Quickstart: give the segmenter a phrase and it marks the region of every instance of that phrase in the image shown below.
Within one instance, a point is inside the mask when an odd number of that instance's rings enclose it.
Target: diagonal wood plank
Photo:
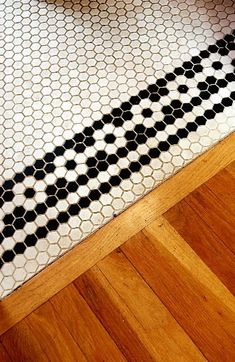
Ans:
[[[201,218],[191,206],[186,202],[187,198],[186,198],[165,213],[164,216],[168,221],[198,255],[220,279],[223,283],[231,292],[235,293],[235,256],[217,236]]]
[[[199,281],[202,285],[213,293],[217,299],[221,300],[234,313],[235,311],[235,300],[233,296],[223,284],[198,256],[189,246],[185,241],[167,221],[163,216],[160,217],[143,230],[143,233],[149,235],[153,234],[154,247],[160,243],[168,250],[193,277],[194,279]]]
[[[81,362],[86,361],[86,359],[81,351],[79,347],[75,342],[70,333],[58,316],[55,312],[51,304],[47,302],[26,318],[25,321],[30,329],[37,339],[37,340],[48,357],[50,361],[77,361]]]
[[[230,361],[235,359],[235,351],[234,347],[235,343],[235,304],[233,296],[203,262],[199,258],[188,245],[170,225],[164,218],[161,218],[144,229],[144,231],[138,234],[122,246],[122,250],[172,314],[178,322],[185,330],[207,359],[214,361]]]
[[[235,213],[233,214],[227,209],[223,207],[219,199],[208,189],[206,185],[202,185],[187,197],[187,201],[191,206],[198,214],[208,225],[226,245],[235,254],[235,246],[234,242],[235,236],[235,227],[234,229],[235,221]]]
[[[112,362],[119,361],[125,361],[125,359],[107,332],[78,292],[73,283],[53,297],[50,301],[63,322],[69,330],[74,339],[80,347],[88,361],[108,361]]]
[[[235,179],[235,161],[231,162],[228,166],[227,164],[226,170],[230,173],[231,177],[232,175]]]
[[[224,169],[207,181],[206,185],[214,195],[218,198],[221,205],[232,214],[235,214],[235,182],[234,177],[232,177],[230,172],[226,169]]]
[[[157,352],[156,347],[153,347],[149,340],[148,335],[144,329],[122,299],[116,292],[96,265],[93,268],[77,279],[74,283],[81,294],[97,317],[99,319],[128,361],[152,361],[156,360]]]
[[[165,307],[150,288],[144,281],[121,251],[115,251],[97,264],[98,266],[114,289],[118,293],[139,322],[145,330],[148,336],[149,341],[156,349],[155,360],[160,361],[197,361],[201,361],[205,360],[200,351],[198,350],[184,331],[177,323]]]
[[[4,344],[0,343],[0,361],[4,362],[8,362],[13,361],[10,357],[6,349],[3,345]]]
[[[49,361],[47,356],[44,352],[42,347],[37,339],[33,334],[31,330],[25,321],[21,321],[21,323],[16,325],[3,335],[0,338],[0,340],[10,357],[10,360],[15,361],[13,362],[19,361],[36,362],[34,361],[41,362]],[[5,362],[4,359],[0,361]]]

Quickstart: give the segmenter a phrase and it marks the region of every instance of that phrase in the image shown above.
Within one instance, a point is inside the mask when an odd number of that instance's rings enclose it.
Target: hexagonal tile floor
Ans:
[[[0,297],[5,296],[109,220],[232,131],[235,127],[235,62],[234,57],[235,41],[235,6],[232,0],[72,0],[0,0],[0,85],[0,158],[0,244]]]

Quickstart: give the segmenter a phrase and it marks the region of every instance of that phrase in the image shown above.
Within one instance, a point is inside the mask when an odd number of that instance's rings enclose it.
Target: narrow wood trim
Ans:
[[[2,334],[58,292],[69,284],[75,279],[123,243],[173,206],[196,188],[205,182],[230,163],[235,159],[234,149],[235,141],[235,134],[232,134],[214,147],[199,157],[193,162],[158,187],[95,233],[30,280],[0,303],[0,334]]]

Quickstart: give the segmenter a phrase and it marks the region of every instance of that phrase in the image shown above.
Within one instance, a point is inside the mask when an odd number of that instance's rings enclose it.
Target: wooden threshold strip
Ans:
[[[116,218],[111,221],[105,226],[89,237],[26,283],[20,288],[0,302],[0,335],[21,320],[78,277],[142,229],[177,203],[182,199],[225,167],[235,159],[235,133],[231,135],[206,152],[175,175],[163,183]]]

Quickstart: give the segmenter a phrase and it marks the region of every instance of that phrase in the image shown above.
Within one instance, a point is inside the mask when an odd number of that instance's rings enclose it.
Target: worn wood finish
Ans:
[[[78,345],[74,340],[69,331],[59,317],[59,316],[54,310],[49,301],[32,313],[25,319],[27,325],[31,330],[31,336],[35,336],[35,337],[43,350],[48,357],[50,361],[64,361],[62,360],[74,362],[80,361],[83,362],[86,360]]]
[[[191,340],[165,307],[147,284],[136,271],[132,264],[127,259],[121,251],[116,251],[97,264],[98,266],[107,279],[110,285],[114,288],[120,299],[124,300],[125,303],[138,322],[142,325],[154,350],[154,359],[157,361],[182,361],[203,361],[204,359],[202,355],[192,342]]]
[[[182,238],[175,231],[164,218],[160,218],[135,236],[121,247],[127,257],[135,266],[145,280],[151,287],[160,299],[208,359],[212,361],[230,361],[235,359],[235,351],[234,347],[235,339],[235,301],[231,294],[211,271],[199,258]]]
[[[125,359],[110,336],[96,317],[73,284],[71,284],[66,288],[52,298],[50,301],[63,322],[69,330],[74,339],[81,349],[88,361],[114,361],[125,361]]]
[[[182,199],[200,185],[206,181],[234,160],[235,156],[234,152],[235,134],[232,134],[186,167],[177,174],[165,182],[108,224],[86,240],[51,265],[8,297],[1,302],[0,334],[6,331],[12,326],[18,322],[83,273],[147,225]]]
[[[95,265],[91,270],[87,272],[74,282],[78,290],[97,317],[99,319],[115,342],[127,360],[133,360],[133,356],[138,356],[140,361],[153,361],[156,351],[148,339],[148,335],[142,326],[131,312],[125,303],[118,294],[108,282],[103,274]]]

